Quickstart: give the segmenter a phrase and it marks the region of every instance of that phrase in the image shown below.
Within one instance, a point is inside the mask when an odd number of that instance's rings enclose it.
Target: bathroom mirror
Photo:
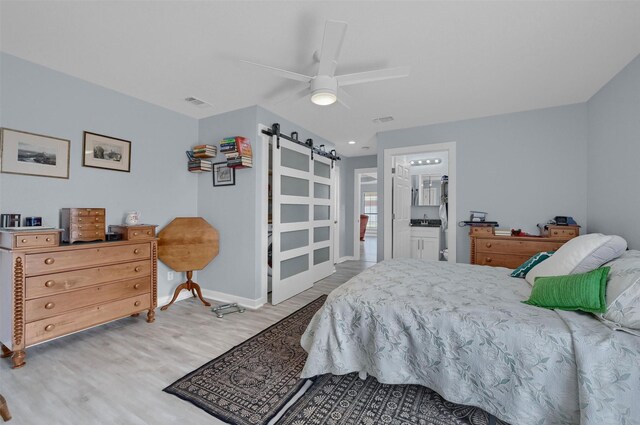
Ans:
[[[412,182],[412,205],[419,206],[439,206],[441,198],[441,175],[419,174],[411,176]]]

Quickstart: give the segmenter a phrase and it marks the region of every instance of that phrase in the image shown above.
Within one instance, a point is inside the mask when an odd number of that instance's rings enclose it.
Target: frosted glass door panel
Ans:
[[[314,162],[314,175],[317,176],[326,178],[330,178],[330,173],[331,169],[329,164],[326,164],[317,160],[315,161]]]
[[[309,254],[304,255],[285,260],[280,263],[281,275],[281,279],[285,279],[289,278],[293,276],[309,270]]]
[[[330,250],[329,246],[324,248],[314,250],[314,265],[318,265],[325,262],[329,261],[330,257]]]
[[[288,223],[309,222],[309,205],[293,204],[281,204],[281,223]]]
[[[284,146],[280,148],[281,154],[281,160],[280,164],[284,167],[292,168],[298,170],[308,172],[309,168],[310,159],[309,155],[304,153],[298,152],[294,150],[286,148]]]
[[[307,246],[309,245],[309,231],[305,229],[296,231],[282,232],[280,242],[281,248],[281,252],[283,252]]]
[[[322,205],[315,205],[314,208],[314,220],[318,221],[321,220],[329,220],[330,218],[330,206]]]
[[[309,197],[309,181],[307,180],[294,177],[284,176],[284,174],[281,178],[281,189],[282,195],[296,196],[300,196]]]
[[[314,183],[314,197],[320,199],[330,199],[330,186],[325,184],[318,183]]]
[[[327,226],[325,227],[318,227],[314,228],[314,243],[330,240],[330,228],[331,227]]]

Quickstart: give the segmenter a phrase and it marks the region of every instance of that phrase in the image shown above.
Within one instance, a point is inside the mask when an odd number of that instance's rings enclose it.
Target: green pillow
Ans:
[[[556,251],[549,251],[545,252],[540,252],[534,255],[513,271],[511,274],[512,277],[525,278],[526,274],[534,267],[538,264],[549,258]]]
[[[545,277],[536,277],[529,300],[522,303],[547,308],[565,310],[580,310],[593,313],[602,313],[606,311],[606,289],[607,277],[610,267],[602,267],[587,273]]]

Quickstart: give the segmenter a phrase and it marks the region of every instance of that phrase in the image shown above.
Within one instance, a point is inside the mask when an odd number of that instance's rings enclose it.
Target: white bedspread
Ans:
[[[421,384],[434,390],[450,401],[479,407],[514,425],[541,424],[585,424],[589,425],[620,424],[640,424],[640,337],[613,331],[588,314],[572,312],[556,312],[520,303],[528,297],[532,288],[523,280],[509,277],[507,269],[407,259],[382,262],[366,270],[332,292],[321,310],[314,316],[301,341],[309,356],[302,373],[303,378],[329,373],[338,375],[353,372],[365,372],[388,384]]]

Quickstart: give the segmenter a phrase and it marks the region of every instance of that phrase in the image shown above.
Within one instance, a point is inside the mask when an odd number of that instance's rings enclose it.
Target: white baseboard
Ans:
[[[220,292],[206,289],[200,289],[204,298],[212,300],[220,301],[224,303],[236,303],[246,308],[253,309],[258,309],[268,302],[263,298],[254,300]],[[192,297],[192,293],[188,291],[181,291],[181,292],[176,300],[176,302]],[[168,303],[171,299],[172,295],[161,297],[156,301],[160,307]]]
[[[339,258],[336,264],[342,263],[346,261],[351,261],[355,259],[355,257],[353,256],[345,256],[340,258]]]

